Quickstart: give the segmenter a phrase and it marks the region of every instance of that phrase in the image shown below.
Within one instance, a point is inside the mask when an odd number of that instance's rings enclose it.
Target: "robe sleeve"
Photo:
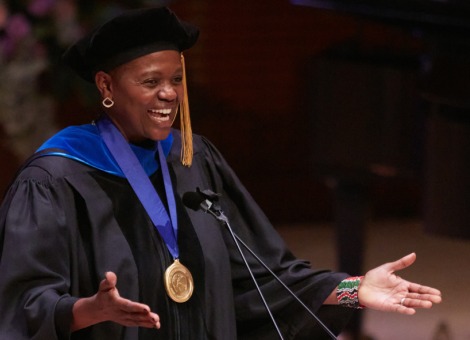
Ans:
[[[211,175],[213,188],[208,188],[221,194],[220,204],[233,230],[266,264],[313,312],[318,313],[326,324],[338,334],[350,317],[352,310],[338,306],[322,306],[327,297],[348,274],[313,268],[309,262],[297,258],[287,247],[278,233],[220,153],[208,140],[202,140],[205,144],[205,156]],[[224,236],[229,252],[239,338],[248,339],[268,339],[277,337],[271,321],[238,250],[228,232]],[[318,324],[267,271],[256,259],[243,249],[246,258],[273,314],[284,334],[289,334],[288,338],[300,339],[302,333],[307,338],[330,338]],[[282,199],[276,196],[271,199]]]
[[[70,255],[69,232],[66,225],[66,215],[64,207],[69,201],[64,184],[49,178],[43,171],[33,167],[25,169],[9,189],[1,207],[0,225],[0,308],[2,317],[0,319],[0,339],[66,339],[70,337],[70,327],[72,316],[72,307],[76,299],[68,294],[70,283]]]

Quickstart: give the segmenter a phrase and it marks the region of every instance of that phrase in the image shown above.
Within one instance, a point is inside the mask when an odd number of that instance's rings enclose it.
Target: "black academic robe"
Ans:
[[[167,158],[175,191],[179,222],[178,240],[182,262],[191,270],[195,281],[195,291],[189,302],[178,304],[168,299],[163,288],[163,273],[172,260],[158,233],[126,180],[68,158],[53,156],[36,157],[21,170],[6,195],[0,211],[0,340],[40,339],[44,340],[65,339],[199,339],[274,339],[278,337],[247,270],[227,230],[209,214],[184,208],[181,199],[182,195],[197,188],[209,189],[222,195],[219,202],[233,229],[304,302],[338,335],[352,310],[337,306],[321,306],[324,300],[347,274],[312,269],[309,263],[294,257],[263,213],[218,151],[203,137],[194,135],[194,159],[191,167],[183,167],[179,161],[181,144],[179,130],[173,130],[174,142]],[[117,274],[120,296],[147,304],[162,318],[162,329],[158,330],[122,326],[107,321],[71,334],[69,330],[73,303],[79,298],[95,294],[106,270]],[[271,308],[285,339],[316,339],[329,338],[313,319],[266,271],[254,258],[247,254],[247,258]],[[162,192],[161,175],[159,170],[150,177],[158,192]]]

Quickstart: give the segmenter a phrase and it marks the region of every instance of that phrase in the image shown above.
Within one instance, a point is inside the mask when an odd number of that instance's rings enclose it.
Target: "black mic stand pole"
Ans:
[[[234,233],[229,223],[227,218],[222,211],[218,211],[218,214],[214,212],[207,208],[206,212],[208,212],[212,215],[218,220],[224,223],[229,231],[240,254],[246,266],[259,294],[266,309],[275,327],[280,339],[283,340],[282,334],[275,320],[269,307],[259,286],[249,265],[246,259],[240,246],[238,241],[242,241]]]
[[[224,223],[231,235],[247,267],[259,293],[268,312],[282,340],[283,338],[269,308],[249,266],[247,262],[239,245],[240,242],[260,264],[283,286],[309,313],[321,326],[328,334],[332,339],[337,340],[337,338],[325,324],[303,303],[300,299],[260,258],[250,249],[246,243],[235,234],[229,224],[228,219],[220,209],[215,212],[211,209],[212,204],[205,204],[205,202],[200,205],[204,208],[205,212],[209,213],[213,216],[218,220]]]

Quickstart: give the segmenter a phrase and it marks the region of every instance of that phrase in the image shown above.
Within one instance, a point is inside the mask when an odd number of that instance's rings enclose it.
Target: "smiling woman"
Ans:
[[[65,128],[47,141],[22,167],[10,188],[0,209],[0,339],[140,340],[271,339],[285,336],[289,339],[322,339],[339,333],[354,309],[364,307],[413,315],[417,308],[428,308],[441,300],[439,290],[406,281],[393,273],[411,265],[417,256],[412,254],[369,271],[366,275],[352,278],[347,274],[312,268],[309,263],[294,256],[218,150],[205,138],[191,132],[185,82],[186,77],[182,52],[195,43],[199,32],[195,26],[179,20],[168,8],[151,8],[127,12],[105,23],[81,39],[65,53],[64,61],[83,78],[95,84],[102,97],[103,114],[92,123]],[[240,253],[218,221],[209,215],[186,209],[182,197],[198,188],[217,193],[220,205],[247,246],[264,256],[269,270],[253,256],[240,262]],[[172,127],[179,106],[183,132]],[[309,306],[295,303],[290,293],[299,295]],[[323,323],[311,322],[314,311]],[[259,298],[261,291],[268,302]],[[249,276],[245,264],[251,269]]]
[[[183,98],[184,91],[182,79],[182,70],[180,52],[170,50],[156,52],[140,57],[114,69],[109,74],[103,71],[96,72],[95,81],[103,99],[111,100],[115,103],[104,110],[127,140],[136,144],[150,140],[163,140],[167,138],[177,113],[180,102]]]
[[[192,25],[180,20],[172,13],[158,10],[135,10],[115,18],[90,33],[68,49],[64,55],[65,62],[85,80],[96,84],[103,98],[105,110],[128,140],[140,143],[146,140],[161,140],[166,138],[176,115],[176,109],[180,108],[181,127],[183,148],[181,152],[183,164],[190,165],[192,161],[192,139],[186,83],[184,58],[181,52],[193,46],[199,35],[199,30]],[[165,124],[164,116],[156,116],[147,110],[171,109],[172,113],[169,121]],[[110,104],[117,100],[119,105]],[[145,132],[141,136],[138,132]]]

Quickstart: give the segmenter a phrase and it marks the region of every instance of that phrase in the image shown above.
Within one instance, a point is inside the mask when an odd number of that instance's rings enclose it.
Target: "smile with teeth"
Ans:
[[[149,109],[148,111],[151,115],[152,118],[157,120],[160,121],[165,121],[169,120],[170,116],[169,116],[172,111],[171,109]]]
[[[169,115],[171,113],[171,109],[162,109],[156,110],[158,109],[152,109],[148,110],[150,113],[157,114]]]

